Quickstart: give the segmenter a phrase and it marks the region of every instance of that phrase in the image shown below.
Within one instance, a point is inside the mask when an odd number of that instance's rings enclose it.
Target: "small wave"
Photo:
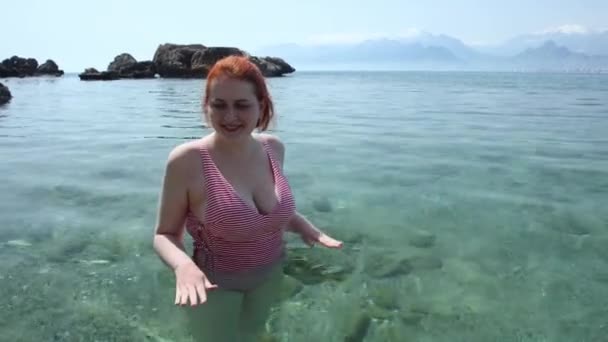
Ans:
[[[170,139],[189,140],[193,140],[198,139],[201,137],[199,136],[185,136],[181,137],[177,136],[145,136],[142,138],[147,139]]]
[[[202,129],[209,128],[205,125],[181,125],[183,126],[177,125],[163,125],[160,127],[167,128],[174,128],[193,129],[197,129],[204,128]]]
[[[590,106],[601,106],[604,104],[597,102],[582,102],[578,103],[574,103],[573,105],[576,106],[581,106],[585,107]]]

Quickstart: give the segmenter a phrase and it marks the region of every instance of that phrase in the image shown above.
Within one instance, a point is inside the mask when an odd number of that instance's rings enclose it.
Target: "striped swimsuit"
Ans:
[[[253,288],[263,280],[265,275],[282,261],[285,253],[283,235],[286,225],[295,212],[295,201],[288,182],[267,143],[262,142],[271,167],[278,203],[270,213],[261,213],[255,208],[246,203],[223,176],[213,161],[207,149],[202,146],[200,150],[204,175],[204,184],[206,197],[205,222],[201,222],[190,210],[187,216],[186,223],[187,232],[193,237],[194,253],[193,257],[207,277],[221,288],[244,290]]]

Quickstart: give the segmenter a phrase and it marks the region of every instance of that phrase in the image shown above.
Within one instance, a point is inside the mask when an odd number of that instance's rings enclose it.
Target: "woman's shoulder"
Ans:
[[[285,152],[285,148],[284,144],[279,137],[271,134],[265,133],[260,133],[256,135],[257,139],[262,142],[267,144],[271,149],[274,154],[278,158],[283,162]]]
[[[203,138],[182,143],[173,147],[168,156],[167,163],[167,167],[183,175],[186,172],[193,169],[193,167],[200,163],[200,154],[201,148],[204,144]]]

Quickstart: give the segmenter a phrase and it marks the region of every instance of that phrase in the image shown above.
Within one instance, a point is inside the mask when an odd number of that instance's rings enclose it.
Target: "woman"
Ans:
[[[279,293],[284,253],[283,233],[288,230],[298,234],[309,245],[317,244],[330,248],[340,248],[343,243],[321,232],[296,210],[294,197],[283,171],[285,147],[277,137],[265,133],[274,115],[272,102],[263,76],[258,68],[245,57],[231,56],[218,61],[208,74],[203,104],[205,119],[214,132],[200,139],[179,145],[170,152],[165,171],[154,239],[154,249],[164,263],[173,269],[176,279],[175,305],[195,307],[186,314],[196,341],[235,341],[254,337],[263,327],[273,303]],[[182,239],[186,230],[194,240],[193,256],[186,255]]]

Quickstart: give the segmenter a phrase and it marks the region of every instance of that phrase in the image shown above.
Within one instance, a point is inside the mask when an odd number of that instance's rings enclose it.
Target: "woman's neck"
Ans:
[[[256,139],[251,135],[246,136],[241,139],[222,139],[219,135],[214,133],[212,137],[213,145],[216,150],[220,153],[232,157],[239,158],[244,157],[250,155],[252,151],[256,148]]]

